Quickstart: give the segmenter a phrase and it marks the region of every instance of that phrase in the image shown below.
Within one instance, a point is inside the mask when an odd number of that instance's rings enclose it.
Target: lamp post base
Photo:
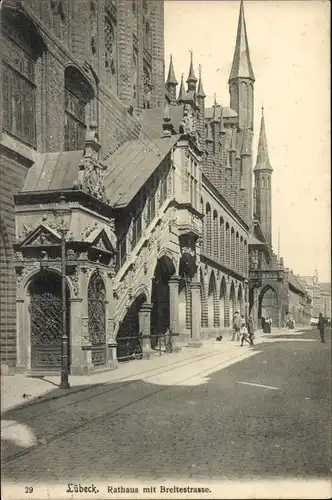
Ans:
[[[60,385],[59,386],[60,389],[69,389],[70,387],[70,385],[68,381],[61,381]]]

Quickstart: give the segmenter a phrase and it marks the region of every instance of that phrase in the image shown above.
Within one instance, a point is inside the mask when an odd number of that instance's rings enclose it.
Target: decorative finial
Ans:
[[[199,64],[198,69],[199,73],[199,77],[201,78],[202,72],[202,68],[201,64]]]
[[[217,104],[217,96],[215,92],[214,94],[214,105],[216,108]]]
[[[262,105],[261,108],[263,114],[264,111],[264,104],[262,99]]]
[[[191,49],[189,50],[190,56],[191,61],[193,61],[193,50]]]

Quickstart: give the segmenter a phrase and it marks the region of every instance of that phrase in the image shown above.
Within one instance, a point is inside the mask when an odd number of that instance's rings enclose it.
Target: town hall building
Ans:
[[[264,116],[262,120],[257,160],[254,168],[253,150],[255,77],[250,58],[243,2],[241,2],[233,60],[229,78],[230,104],[206,107],[202,70],[196,71],[192,53],[187,77],[178,83],[172,58],[165,85],[164,64],[164,6],[161,0],[75,0],[47,2],[35,0],[1,2],[1,24],[3,35],[1,114],[1,362],[4,373],[54,374],[60,372],[64,298],[69,346],[70,374],[81,375],[116,367],[119,361],[153,355],[163,334],[171,332],[173,352],[184,346],[198,347],[206,338],[231,331],[234,311],[253,315],[257,325],[262,314],[272,316],[277,326],[287,314],[291,297],[295,297],[306,321],[307,296],[303,286],[273,253],[271,204],[272,170],[268,156]],[[65,291],[61,287],[61,251],[65,248]]]

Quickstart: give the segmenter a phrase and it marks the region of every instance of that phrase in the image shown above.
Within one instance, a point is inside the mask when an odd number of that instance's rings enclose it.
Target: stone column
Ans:
[[[179,296],[179,286],[180,276],[172,276],[169,280],[169,295],[170,325],[170,329],[171,333],[179,335],[179,306],[178,302]],[[178,344],[179,336],[172,336],[172,344],[173,352],[179,352],[181,349]]]
[[[82,348],[82,306],[83,298],[70,298],[70,330],[69,334],[70,352],[70,375],[83,375],[85,367],[84,366],[84,354]]]
[[[200,306],[201,308],[200,299],[200,290],[201,284],[197,281],[190,283],[191,295],[191,337],[188,342],[188,347],[200,347],[202,344],[201,339],[201,335]]]
[[[253,293],[253,303],[251,315],[252,315],[254,323],[254,326],[255,330],[260,328],[262,326],[258,324],[258,289],[256,288],[254,288]]]
[[[25,317],[25,309],[27,309],[24,298],[18,297],[16,300],[17,322],[17,354],[16,373],[22,373],[27,370],[26,347],[26,342],[30,341],[31,338],[29,324],[30,322],[28,317]]]
[[[112,369],[114,369],[118,367],[117,353],[117,344],[116,339],[114,333],[114,329],[115,323],[113,318],[108,318],[107,321],[107,340],[106,338],[107,344],[107,366]]]
[[[142,343],[143,358],[148,359],[153,352],[151,348],[150,330],[151,318],[151,313],[153,305],[149,303],[144,303],[139,312],[139,333],[143,336]]]

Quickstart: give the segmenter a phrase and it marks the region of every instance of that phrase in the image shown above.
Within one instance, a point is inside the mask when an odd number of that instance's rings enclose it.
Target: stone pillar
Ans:
[[[82,308],[83,298],[70,298],[70,330],[69,334],[70,352],[70,371],[71,375],[82,375],[85,371],[84,353],[82,349]]]
[[[191,282],[190,286],[191,292],[191,337],[188,342],[188,347],[200,347],[202,344],[201,339],[201,335],[200,306],[201,308],[200,299],[200,289],[201,285],[200,282],[194,281],[196,282]]]
[[[256,288],[254,288],[253,293],[253,303],[251,315],[252,315],[254,323],[254,326],[255,330],[260,328],[262,326],[258,324],[258,289]]]
[[[139,334],[143,336],[142,343],[143,358],[148,359],[153,352],[151,348],[150,330],[151,318],[151,313],[153,305],[149,303],[144,303],[139,312]]]
[[[25,300],[22,298],[17,298],[16,302],[17,320],[17,354],[16,373],[22,373],[27,370],[27,359],[26,353],[27,349],[26,342],[31,342],[30,327],[29,329],[30,323],[25,314],[25,309],[27,309],[27,304],[25,304]],[[9,370],[6,374],[10,374]]]
[[[170,332],[174,334],[179,334],[179,306],[178,302],[179,296],[179,286],[180,276],[172,276],[169,280],[169,293],[170,327]],[[181,350],[178,344],[179,336],[172,336],[172,344],[173,352],[177,352]]]
[[[107,321],[107,333],[106,331],[107,336],[106,340],[107,346],[107,357],[106,362],[108,367],[112,369],[114,369],[118,367],[117,353],[117,344],[116,339],[114,333],[114,328],[115,324],[113,318],[108,318]]]

